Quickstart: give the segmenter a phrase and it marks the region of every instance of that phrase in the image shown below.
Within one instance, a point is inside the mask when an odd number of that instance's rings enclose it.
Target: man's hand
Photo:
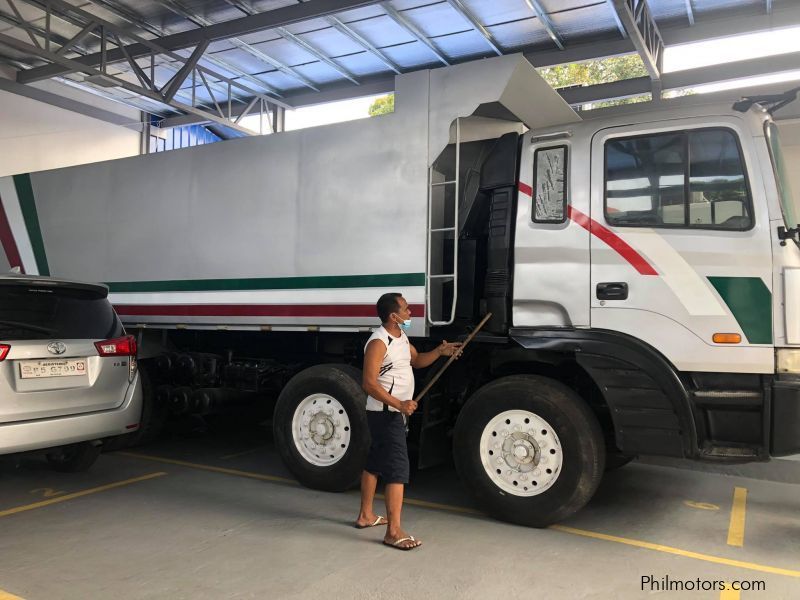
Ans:
[[[402,401],[400,406],[399,411],[403,414],[410,417],[414,413],[417,408],[417,403],[413,400],[409,400],[405,401]]]
[[[448,343],[445,339],[437,349],[440,356],[452,356],[454,355],[458,358],[461,354],[462,343]]]

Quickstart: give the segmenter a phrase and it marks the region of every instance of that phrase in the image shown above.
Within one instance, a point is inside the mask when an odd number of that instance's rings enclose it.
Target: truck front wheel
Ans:
[[[273,428],[277,449],[287,467],[300,482],[307,487],[329,491],[343,491],[354,487],[358,482],[366,460],[370,439],[366,417],[366,396],[360,385],[360,371],[346,365],[317,365],[298,373],[283,389],[276,404]]]
[[[482,508],[488,513],[502,520],[533,527],[544,527],[564,519],[583,507],[595,492],[604,472],[605,448],[601,429],[595,415],[576,393],[561,383],[543,377],[528,375],[515,375],[499,379],[480,388],[468,401],[460,413],[454,435],[454,458],[459,475]]]

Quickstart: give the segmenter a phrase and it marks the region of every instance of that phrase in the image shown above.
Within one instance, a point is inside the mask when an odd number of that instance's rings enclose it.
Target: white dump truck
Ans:
[[[153,433],[166,412],[207,414],[253,398],[278,397],[273,416],[276,445],[289,468],[304,485],[325,490],[345,490],[357,481],[369,445],[359,367],[369,330],[379,325],[374,302],[385,292],[401,292],[411,305],[417,347],[466,334],[490,311],[491,320],[423,402],[410,424],[410,442],[420,468],[453,458],[461,480],[485,511],[512,522],[541,527],[572,515],[592,497],[605,471],[637,455],[655,455],[721,462],[762,461],[800,451],[800,259],[797,198],[789,192],[775,124],[764,104],[661,103],[615,116],[580,118],[521,56],[508,56],[396,77],[396,112],[378,118],[1,179],[0,270],[18,267],[25,273],[104,282],[128,331],[138,336],[146,396],[140,437]]]

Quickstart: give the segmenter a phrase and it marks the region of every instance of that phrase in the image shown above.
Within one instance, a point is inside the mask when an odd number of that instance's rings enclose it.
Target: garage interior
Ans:
[[[657,593],[672,597],[721,598],[795,598],[800,587],[798,497],[800,454],[741,466],[642,456],[606,475],[588,506],[565,521],[540,530],[497,521],[480,510],[449,463],[412,471],[403,520],[426,538],[423,549],[401,554],[384,547],[378,530],[351,528],[358,506],[357,489],[338,494],[303,488],[279,458],[269,410],[214,418],[186,417],[171,420],[157,439],[134,447],[108,448],[89,472],[59,474],[37,455],[0,455],[0,600],[116,598],[398,598],[494,598],[499,597],[638,598]],[[664,110],[707,85],[729,84],[703,96],[732,103],[746,96],[777,95],[800,85],[800,49],[682,70],[664,70],[665,53],[684,45],[800,27],[800,1],[787,0],[0,0],[0,177],[159,153],[285,132],[292,110],[395,92],[395,76],[519,53],[536,69],[638,55],[642,73],[631,78],[562,87],[555,91],[579,114],[591,115],[609,102],[633,98]],[[800,187],[800,100],[775,111],[792,189]],[[751,589],[664,591],[665,580],[751,582]],[[770,75],[778,79],[754,84],[746,80]]]

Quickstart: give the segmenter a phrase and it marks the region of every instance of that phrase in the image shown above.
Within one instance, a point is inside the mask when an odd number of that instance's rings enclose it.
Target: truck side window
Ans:
[[[669,227],[715,229],[740,231],[751,228],[753,224],[750,194],[737,139],[732,131],[720,128],[661,133],[608,140],[605,149],[605,213],[608,224],[620,226]]]
[[[562,223],[566,220],[567,194],[567,168],[568,150],[566,145],[536,149],[534,156],[534,186],[532,218],[535,223]]]

